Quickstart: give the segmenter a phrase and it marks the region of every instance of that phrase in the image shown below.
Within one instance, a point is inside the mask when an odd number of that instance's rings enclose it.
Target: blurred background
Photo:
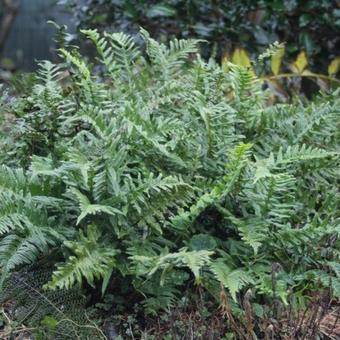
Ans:
[[[61,25],[67,24],[71,33],[74,28],[71,13],[67,12],[63,6],[57,4],[56,0],[0,0],[0,14],[1,22],[0,43],[1,67],[5,70],[11,71],[17,69],[25,71],[30,71],[36,68],[37,61],[47,59],[52,60],[56,59],[54,36],[56,32],[56,28],[47,21],[54,21]]]

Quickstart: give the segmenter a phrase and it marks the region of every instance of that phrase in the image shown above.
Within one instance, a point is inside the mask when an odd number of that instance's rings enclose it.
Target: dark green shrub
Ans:
[[[274,41],[287,42],[287,50],[292,58],[301,50],[305,50],[310,57],[314,69],[325,72],[329,61],[337,56],[339,50],[340,22],[339,2],[326,0],[319,1],[315,0],[271,0],[267,1],[259,0],[248,0],[210,1],[194,0],[149,1],[121,0],[116,1],[106,0],[87,0],[83,2],[71,0],[62,0],[60,3],[69,5],[76,17],[78,26],[118,31],[137,33],[141,25],[155,36],[164,41],[169,37],[186,38],[190,37],[207,39],[210,43],[210,48],[216,43],[218,55],[236,46],[245,47],[253,53],[257,53]],[[209,48],[206,53],[210,54]]]
[[[96,31],[88,30],[83,32],[96,45],[99,60],[106,68],[100,78],[76,51],[60,50],[66,62],[56,66],[47,61],[42,63],[31,93],[13,100],[9,108],[19,117],[8,136],[1,141],[0,202],[0,263],[2,280],[12,272],[29,264],[54,266],[54,274],[45,289],[66,289],[79,284],[91,289],[96,299],[107,292],[113,294],[113,304],[125,308],[140,301],[148,314],[174,305],[183,294],[183,289],[199,285],[219,300],[220,284],[227,289],[236,310],[240,294],[251,287],[255,301],[259,305],[278,297],[284,305],[294,296],[302,301],[320,286],[331,290],[334,297],[339,297],[339,191],[339,92],[321,96],[311,104],[300,103],[267,106],[267,93],[261,89],[261,82],[242,66],[230,65],[228,73],[212,60],[205,62],[197,55],[197,40],[172,40],[168,46],[156,42],[142,29],[141,36],[145,42],[146,59],[131,37],[123,33],[99,35]]]

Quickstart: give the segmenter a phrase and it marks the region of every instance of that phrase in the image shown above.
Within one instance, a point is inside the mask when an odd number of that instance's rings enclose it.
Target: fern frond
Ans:
[[[74,188],[70,189],[70,193],[72,193],[77,199],[78,200],[81,212],[77,220],[77,224],[79,224],[83,219],[89,215],[94,215],[102,213],[115,216],[115,215],[119,214],[123,215],[123,214],[119,209],[109,206],[98,204],[91,204],[88,198],[78,190]]]
[[[8,273],[17,267],[34,263],[38,257],[46,253],[50,246],[56,245],[62,238],[56,232],[52,232],[47,228],[40,228],[31,226],[31,227],[17,234],[10,234],[4,237],[0,241],[0,266],[2,270],[2,281]],[[59,236],[59,240],[55,236]]]
[[[53,177],[57,178],[60,177],[62,172],[60,168],[56,168],[55,165],[50,157],[41,157],[34,155],[31,162],[30,167],[30,175],[31,175],[33,179],[37,176],[37,177],[41,176],[48,177]]]
[[[229,161],[226,166],[227,168],[227,174],[217,183],[213,186],[211,192],[203,194],[195,204],[190,207],[190,211],[183,212],[179,215],[172,218],[172,222],[177,229],[184,229],[189,227],[195,220],[206,208],[214,203],[216,203],[231,191],[235,182],[239,179],[242,170],[246,165],[251,145],[249,144],[240,144],[231,151],[229,157]]]
[[[141,28],[140,33],[145,43],[146,47],[147,53],[153,63],[158,66],[161,71],[163,72],[165,77],[167,77],[176,72],[182,67],[182,65],[188,62],[188,58],[190,54],[196,54],[198,51],[198,44],[201,40],[188,39],[190,40],[183,40],[173,39],[170,43],[168,48],[163,44],[159,43],[150,37],[147,31]]]
[[[89,29],[85,30],[81,30],[81,33],[85,34],[95,45],[100,57],[100,62],[104,64],[110,76],[114,79],[115,77],[115,72],[118,68],[115,59],[114,51],[112,46],[108,46],[108,43],[105,37],[100,36],[100,35],[96,29]]]
[[[91,73],[84,60],[81,59],[77,56],[64,49],[59,49],[60,53],[64,56],[66,60],[75,66],[80,73],[83,78],[86,82],[89,82],[91,77]]]
[[[221,284],[228,289],[234,301],[237,301],[236,297],[236,293],[237,293],[246,285],[254,282],[253,278],[249,274],[248,272],[241,269],[237,269],[233,270],[221,260],[214,260],[210,265],[210,269],[216,278]]]
[[[98,243],[100,236],[93,225],[88,227],[87,236],[80,234],[79,240],[70,242],[66,240],[65,244],[74,254],[69,257],[66,263],[59,266],[53,273],[51,281],[46,286],[46,288],[55,289],[59,288],[61,289],[65,288],[68,289],[77,283],[81,283],[84,277],[90,285],[93,285],[95,279],[103,278],[109,272],[110,272],[115,262],[116,250],[109,246]]]
[[[23,169],[12,169],[4,165],[0,165],[0,188],[1,188],[3,192],[4,190],[23,195],[25,195],[27,191],[27,182]]]
[[[140,55],[140,51],[135,44],[133,38],[127,34],[120,32],[122,33],[104,33],[104,37],[108,39],[111,49],[110,50],[106,50],[108,54],[106,58],[113,58],[117,65],[123,71],[119,73],[123,79],[127,79],[131,88],[132,86],[134,76],[132,71],[133,67],[137,60]]]
[[[137,262],[141,262],[145,265],[147,275],[150,276],[154,275],[158,270],[163,270],[163,273],[166,272],[170,265],[179,268],[183,267],[187,267],[191,270],[195,277],[196,282],[199,283],[201,282],[201,277],[200,272],[202,268],[211,262],[210,256],[214,253],[211,251],[204,250],[196,251],[188,251],[184,248],[179,252],[175,253],[171,253],[154,257],[140,256],[136,255],[130,257],[131,260]]]
[[[233,90],[236,109],[238,110],[242,118],[246,119],[247,125],[251,120],[251,116],[246,115],[257,107],[259,103],[262,103],[264,94],[260,89],[259,82],[256,78],[251,70],[243,66],[230,64],[230,70],[229,77],[230,75],[231,86]]]
[[[327,151],[317,147],[309,146],[304,144],[300,145],[288,146],[286,150],[283,150],[283,148],[280,148],[276,157],[275,165],[283,165],[298,161],[306,161],[316,159],[331,157],[336,155],[336,153]]]

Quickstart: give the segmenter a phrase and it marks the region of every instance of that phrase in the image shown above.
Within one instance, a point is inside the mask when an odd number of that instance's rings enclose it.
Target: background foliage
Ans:
[[[81,3],[73,0],[63,0],[59,2],[70,6],[77,20],[77,25],[81,28],[92,28],[137,33],[140,26],[146,29],[155,37],[164,41],[170,37],[185,38],[200,38],[208,40],[210,49],[204,51],[209,55],[212,47],[217,48],[217,53],[220,57],[224,52],[237,47],[245,47],[252,53],[258,54],[270,44],[276,41],[287,43],[287,51],[290,57],[294,58],[299,51],[305,50],[311,60],[312,67],[316,70],[325,72],[328,62],[337,56],[339,50],[340,22],[340,3],[336,0],[283,0],[255,0],[210,1],[192,0],[152,1],[116,0],[87,0]]]

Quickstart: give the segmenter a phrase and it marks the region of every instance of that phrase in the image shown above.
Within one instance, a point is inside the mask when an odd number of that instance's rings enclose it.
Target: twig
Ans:
[[[336,318],[335,316],[334,322],[331,329],[331,333],[330,334],[332,335],[337,324],[340,317],[340,307],[338,310],[337,308]]]
[[[275,80],[281,78],[295,78],[299,77],[314,78],[319,78],[340,84],[340,80],[336,78],[329,76],[321,74],[314,73],[310,72],[311,73],[304,73],[306,74],[300,73],[284,73],[273,76],[267,76],[261,77],[258,79],[266,81],[267,80]]]

